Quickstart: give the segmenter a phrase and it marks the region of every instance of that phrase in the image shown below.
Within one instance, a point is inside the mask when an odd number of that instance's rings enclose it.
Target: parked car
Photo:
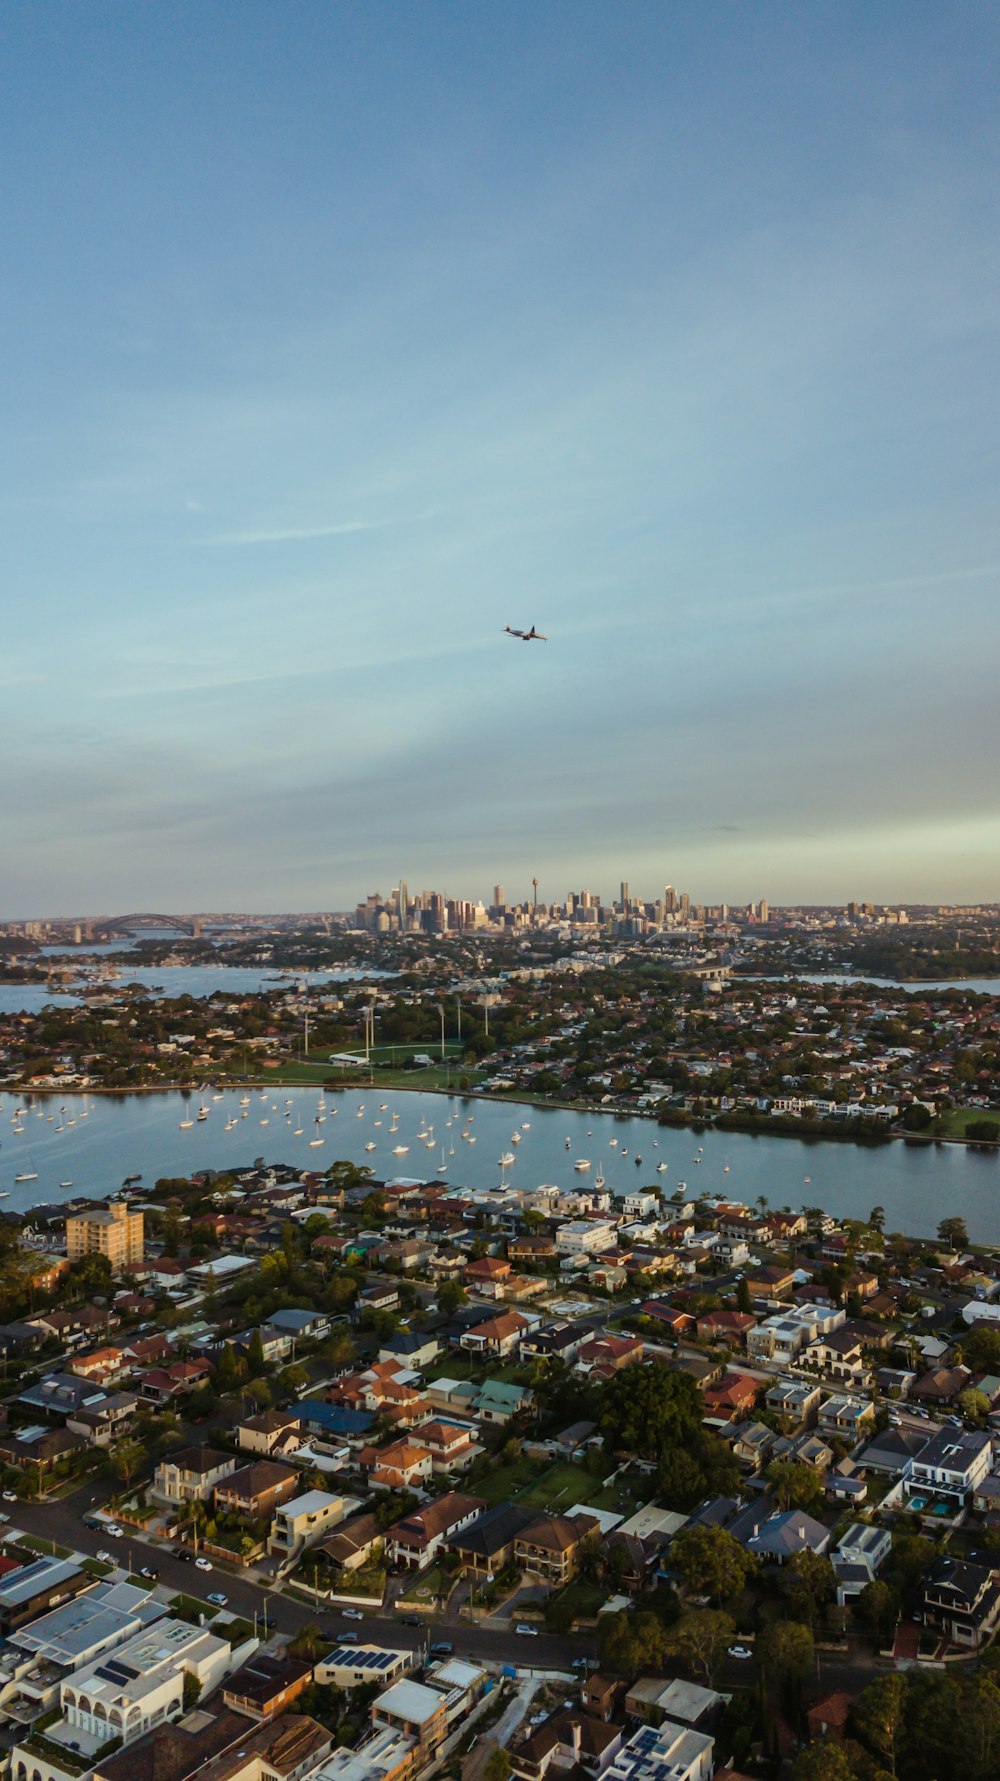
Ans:
[[[353,1632],[343,1632],[336,1635],[339,1644],[356,1644],[358,1640],[358,1635]]]
[[[125,1537],[123,1529],[115,1524],[109,1524],[106,1528],[106,1532],[108,1536],[117,1539],[121,1539]]]
[[[204,1572],[211,1572],[213,1568],[212,1563],[202,1556],[198,1556],[194,1561],[197,1568]]]
[[[112,1554],[106,1550],[99,1550],[96,1555],[97,1560],[102,1563],[113,1565],[115,1561]]]
[[[529,1636],[534,1637],[538,1636],[538,1629],[535,1627],[526,1623],[518,1623],[515,1627],[515,1633],[520,1636]]]
[[[155,1580],[158,1576],[158,1569],[147,1566],[141,1567],[140,1575],[146,1579]]]
[[[343,1618],[360,1621],[364,1620],[364,1615],[362,1611],[358,1609],[348,1607],[343,1610]]]
[[[185,1563],[192,1563],[192,1555],[186,1550],[182,1548],[176,1552],[175,1556],[178,1562]]]
[[[225,1607],[229,1598],[223,1592],[212,1592],[207,1595],[207,1601],[219,1607]]]
[[[728,1655],[735,1659],[744,1660],[748,1660],[752,1658],[753,1654],[751,1650],[745,1646],[737,1644],[728,1648]]]
[[[440,1641],[433,1644],[429,1647],[429,1654],[432,1656],[448,1656],[452,1655],[454,1651],[454,1647],[453,1643],[446,1641]]]
[[[17,1502],[18,1500],[17,1493],[9,1490],[4,1490],[2,1493],[2,1499],[6,1502]]]

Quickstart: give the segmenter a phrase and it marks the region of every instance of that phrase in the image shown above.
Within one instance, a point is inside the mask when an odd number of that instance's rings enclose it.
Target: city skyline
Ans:
[[[242,6],[123,9],[97,0],[85,10],[22,5],[7,17],[1,78],[7,243],[4,528],[11,608],[3,670],[0,910],[345,907],[408,863],[410,880],[459,884],[544,883],[657,883],[661,859],[705,900],[978,902],[996,895],[1000,832],[993,765],[1000,739],[994,634],[1000,558],[995,489],[1000,243],[996,9],[977,4],[678,10],[518,4],[499,9]],[[550,641],[535,650],[502,634],[534,622]]]

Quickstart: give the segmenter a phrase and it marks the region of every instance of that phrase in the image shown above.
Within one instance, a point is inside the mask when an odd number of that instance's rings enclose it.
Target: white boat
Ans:
[[[589,1159],[583,1158],[575,1160],[574,1169],[578,1172],[585,1172],[589,1171],[592,1165]]]
[[[73,1185],[72,1180],[66,1180],[59,1183],[60,1188],[65,1189],[70,1189]]]
[[[207,1109],[201,1108],[196,1117],[196,1122],[205,1122],[208,1118],[208,1113]]]
[[[248,1107],[250,1104],[250,1097],[246,1095],[240,1097],[239,1103],[241,1107]]]
[[[237,1122],[236,1122],[235,1118],[230,1118],[226,1123],[224,1129],[227,1132],[235,1128]]]
[[[595,1187],[599,1192],[605,1185],[605,1178],[603,1174],[600,1170],[595,1178]]]
[[[4,1199],[10,1197],[9,1191],[5,1190],[0,1190],[0,1199]]]
[[[511,1137],[511,1142],[517,1146],[522,1141],[520,1132],[515,1132]]]
[[[304,1128],[298,1127],[300,1128],[294,1128],[293,1135],[303,1135]]]
[[[662,1173],[667,1172],[669,1166],[665,1161],[660,1161],[656,1166],[657,1172]]]
[[[393,1155],[403,1155],[408,1153],[409,1146],[405,1145],[397,1145],[393,1150]]]
[[[269,1125],[269,1115],[260,1119],[259,1122],[260,1126],[265,1126]]]
[[[38,1180],[38,1173],[31,1171],[14,1174],[15,1183],[29,1182]]]
[[[179,1122],[179,1129],[189,1129],[193,1128],[194,1120],[190,1118],[188,1118]]]
[[[499,1161],[500,1166],[505,1168],[514,1164],[515,1160],[513,1152],[508,1151],[501,1154]]]
[[[477,1140],[475,1135],[470,1134],[467,1141],[471,1144],[475,1144]]]
[[[531,1122],[522,1122],[521,1130],[526,1131],[531,1129]]]
[[[571,1148],[571,1140],[568,1136],[565,1140],[565,1146],[564,1146],[567,1151]]]
[[[321,1147],[325,1141],[322,1137],[316,1138],[309,1141],[309,1147],[315,1148],[316,1147]]]
[[[367,1152],[372,1152],[376,1150],[377,1147],[374,1141],[369,1141],[364,1147]]]

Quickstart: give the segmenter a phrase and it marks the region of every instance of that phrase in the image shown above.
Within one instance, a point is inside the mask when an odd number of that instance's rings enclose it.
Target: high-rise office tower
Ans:
[[[398,898],[399,917],[402,928],[406,927],[409,907],[407,882],[401,878],[399,883]]]
[[[630,900],[629,891],[629,885],[628,881],[622,881],[620,887],[620,901],[623,912],[627,912]]]
[[[762,898],[759,903],[758,912],[759,921],[764,924],[767,924],[769,920],[769,905],[767,900]]]
[[[669,913],[675,913],[677,906],[677,893],[672,885],[667,884],[665,888],[664,897],[665,910]]]
[[[502,884],[498,884],[494,885],[493,900],[494,907],[498,910],[504,908],[505,904],[504,888]]]

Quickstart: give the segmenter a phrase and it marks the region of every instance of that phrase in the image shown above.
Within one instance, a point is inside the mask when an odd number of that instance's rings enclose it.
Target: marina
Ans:
[[[375,1179],[436,1178],[455,1187],[534,1186],[549,1180],[570,1189],[578,1175],[580,1191],[632,1192],[650,1182],[667,1198],[683,1183],[688,1196],[722,1196],[754,1205],[763,1196],[771,1208],[819,1206],[835,1217],[866,1218],[874,1205],[883,1206],[887,1230],[923,1236],[935,1232],[944,1208],[961,1205],[972,1240],[988,1244],[997,1238],[1000,1156],[961,1145],[890,1142],[875,1146],[660,1126],[646,1118],[533,1106],[516,1151],[508,1148],[517,1110],[512,1102],[398,1090],[379,1108],[359,1090],[328,1091],[272,1085],[264,1089],[91,1095],[0,1096],[0,1188],[10,1194],[6,1211],[24,1211],[43,1201],[66,1199],[68,1181],[74,1195],[106,1195],[139,1171],[147,1188],[161,1178],[249,1165],[256,1160],[322,1170],[341,1158],[370,1168]]]

